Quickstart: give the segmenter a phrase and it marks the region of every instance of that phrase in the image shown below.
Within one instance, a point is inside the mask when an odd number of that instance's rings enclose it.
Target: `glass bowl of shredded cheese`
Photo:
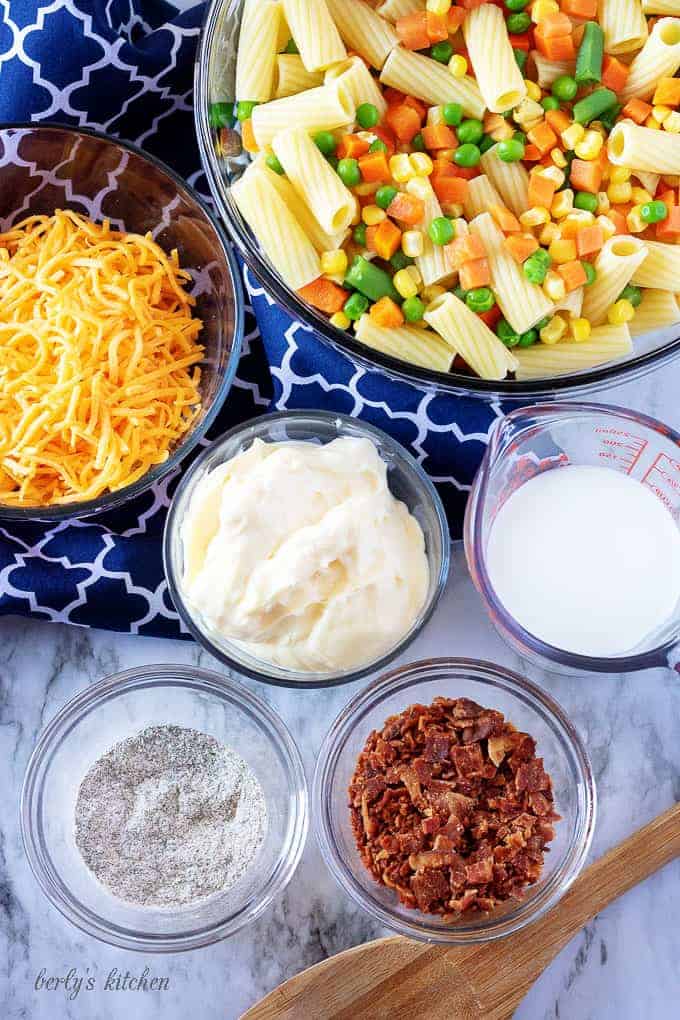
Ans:
[[[48,126],[0,126],[0,518],[62,520],[112,509],[142,492],[173,470],[202,438],[224,402],[237,368],[243,329],[243,305],[237,268],[222,231],[202,202],[168,167],[137,149],[93,133]]]

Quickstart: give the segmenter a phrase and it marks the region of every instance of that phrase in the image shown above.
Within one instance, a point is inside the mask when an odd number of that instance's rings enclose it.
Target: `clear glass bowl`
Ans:
[[[243,257],[272,297],[294,318],[309,326],[321,340],[352,358],[361,366],[381,370],[389,376],[459,395],[476,395],[491,399],[502,397],[520,402],[542,398],[583,396],[604,387],[638,378],[652,369],[661,367],[680,353],[680,323],[635,339],[635,352],[625,360],[561,377],[527,382],[508,380],[501,382],[483,380],[460,372],[443,373],[420,368],[370,349],[356,340],[351,334],[332,327],[326,318],[300,299],[296,293],[288,288],[261,253],[254,236],[240,214],[230,194],[230,185],[240,176],[248,162],[248,155],[242,150],[240,135],[228,127],[221,132],[210,125],[210,104],[234,101],[236,54],[243,0],[210,0],[197,57],[195,80],[195,119],[202,161],[215,203]]]
[[[193,274],[197,316],[205,323],[199,339],[206,349],[201,382],[202,409],[192,426],[164,463],[156,465],[134,484],[90,501],[50,507],[11,507],[0,505],[0,519],[58,521],[108,511],[139,494],[176,467],[203,437],[224,402],[236,372],[243,334],[243,298],[239,273],[231,249],[219,224],[191,189],[169,167],[135,147],[89,131],[44,125],[0,126],[0,230],[5,230],[30,214],[51,214],[58,208],[71,208],[99,222],[107,216],[117,228],[142,234],[151,231],[158,244],[167,251],[178,249],[181,265]]]
[[[307,785],[300,754],[288,730],[272,709],[242,686],[214,672],[186,666],[160,665],[131,669],[101,680],[73,697],[43,729],[29,762],[21,794],[21,827],[25,850],[33,873],[48,899],[73,924],[96,938],[124,949],[155,952],[187,951],[224,939],[255,920],[287,885],[297,868],[306,839],[308,823]],[[265,793],[268,816],[266,839],[252,868],[229,890],[181,908],[138,907],[115,898],[86,868],[74,841],[74,809],[80,782],[93,763],[116,743],[151,725],[189,726],[208,734],[237,751],[253,769]]]
[[[266,415],[236,427],[215,442],[195,460],[180,482],[166,520],[163,547],[165,571],[172,600],[183,622],[199,642],[220,661],[245,675],[276,685],[316,687],[347,683],[385,666],[411,643],[429,619],[446,584],[450,560],[450,540],[445,512],[440,498],[425,472],[405,449],[381,430],[349,416],[321,411],[290,411]],[[346,436],[368,438],[375,444],[381,457],[388,466],[388,484],[395,497],[404,502],[420,524],[424,534],[430,577],[426,601],[408,633],[379,659],[346,671],[322,673],[287,669],[258,659],[216,631],[185,598],[181,583],[184,571],[181,526],[197,485],[214,468],[250,446],[256,438],[270,443],[291,440],[324,443]]]
[[[326,863],[345,892],[379,922],[405,936],[426,941],[450,944],[485,942],[516,932],[552,908],[573,882],[586,860],[594,829],[596,810],[596,793],[591,764],[581,738],[559,705],[536,685],[517,674],[490,663],[466,659],[442,658],[412,663],[381,677],[353,698],[335,720],[319,752],[313,784],[312,807],[317,840]],[[518,728],[533,736],[553,782],[555,809],[563,817],[555,826],[556,838],[550,845],[541,879],[527,890],[524,900],[509,901],[487,916],[472,915],[447,924],[437,917],[404,907],[393,891],[375,881],[360,859],[351,828],[348,789],[358,756],[372,730],[382,728],[387,718],[414,703],[430,704],[436,696],[469,698],[486,707],[499,710]]]

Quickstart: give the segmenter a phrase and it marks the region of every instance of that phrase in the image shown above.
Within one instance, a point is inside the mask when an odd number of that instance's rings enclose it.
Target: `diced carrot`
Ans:
[[[462,204],[466,201],[469,190],[469,182],[464,178],[452,176],[450,177],[441,177],[435,178],[432,182],[433,189],[439,201],[442,205],[455,204]]]
[[[669,210],[666,219],[657,224],[656,235],[658,240],[674,239],[680,236],[680,206],[674,205]],[[663,226],[663,232],[659,231]]]
[[[454,35],[464,22],[466,15],[466,10],[459,6],[451,6],[447,14],[446,19],[448,32],[450,35]]]
[[[487,0],[459,0],[460,6],[467,10],[471,10],[476,8],[482,5]]]
[[[543,155],[556,146],[558,138],[548,123],[544,120],[542,120],[527,132],[527,136],[530,142],[536,146]]]
[[[336,153],[338,159],[347,158],[358,158],[366,154],[369,150],[370,144],[366,139],[360,137],[356,134],[349,133],[342,136],[337,146]]]
[[[607,217],[615,225],[615,234],[628,234],[629,230],[626,219],[626,214],[618,209],[610,208],[607,213]]]
[[[349,292],[332,281],[323,277],[320,277],[299,289],[298,293],[308,303],[329,315],[340,311],[349,296]]]
[[[485,312],[477,313],[479,318],[491,329],[493,329],[501,318],[501,310],[497,304],[492,307],[492,308]]]
[[[428,107],[419,99],[411,95],[405,95],[403,102],[403,104],[415,110],[419,115],[421,123],[422,124],[427,114]]]
[[[412,226],[421,222],[424,216],[425,207],[422,199],[408,193],[402,192],[398,192],[390,204],[387,210],[388,215],[407,225]]]
[[[421,125],[421,120],[417,112],[411,107],[404,104],[390,107],[386,113],[385,120],[400,142],[410,143],[415,136],[420,131]]]
[[[458,166],[457,164],[453,164],[453,176],[469,181],[480,175],[480,170],[479,166],[473,167],[468,167]]]
[[[509,39],[511,46],[515,49],[521,49],[528,52],[530,47],[530,39],[528,34],[516,35],[518,34],[510,34]]]
[[[486,257],[467,261],[459,268],[459,276],[460,286],[465,290],[488,286],[491,282],[490,268],[488,259]]]
[[[400,247],[402,232],[390,218],[386,218],[377,225],[377,229],[374,239],[375,250],[379,257],[386,261],[390,259]]]
[[[455,148],[458,146],[458,140],[454,131],[447,124],[437,124],[423,127],[421,132],[424,144],[426,149],[431,150]]]
[[[559,135],[571,125],[571,120],[567,114],[561,110],[548,110],[545,115],[545,119],[552,129]]]
[[[529,178],[528,193],[528,204],[530,208],[536,206],[542,207],[549,210],[551,206],[556,190],[556,183],[551,178],[544,176],[542,171],[531,173]]]
[[[567,14],[560,12],[547,15],[540,20],[539,26],[542,36],[546,39],[570,35],[572,31],[572,26],[571,21]]]
[[[395,24],[397,34],[402,45],[408,50],[420,50],[430,47],[430,40],[428,32],[428,21],[426,11],[417,11],[399,18]]]
[[[388,86],[383,93],[383,97],[388,106],[397,105],[401,105],[404,101],[406,97],[404,93],[390,86]]]
[[[241,123],[241,138],[243,147],[247,152],[252,153],[258,152],[259,148],[256,142],[252,126],[252,120],[249,118]]]
[[[570,185],[573,190],[578,191],[584,191],[593,194],[599,193],[602,176],[602,168],[598,162],[578,159],[574,159],[571,164],[570,175]]]
[[[586,20],[597,20],[597,0],[561,0],[561,11],[570,17]]]
[[[459,169],[457,166],[447,159],[442,159],[439,154],[435,154],[435,157],[433,161],[433,169],[431,179],[442,177],[454,177],[458,176],[455,170]]]
[[[661,77],[658,82],[652,100],[653,105],[679,106],[680,102],[680,79],[669,77]]]
[[[510,233],[521,232],[521,226],[518,220],[511,211],[502,205],[496,204],[491,204],[487,209],[500,228],[505,233]]]
[[[601,84],[617,93],[621,92],[625,85],[629,74],[629,67],[611,55],[605,54],[603,59]]]
[[[660,241],[673,239],[674,233],[672,227],[672,221],[668,215],[665,219],[655,224],[655,239]],[[660,181],[656,194],[656,198],[664,202],[670,212],[676,206],[676,196],[674,191],[666,187]]]
[[[585,284],[588,278],[582,264],[578,259],[557,266],[557,271],[562,278],[565,284],[566,291],[570,292],[577,289]]]
[[[597,252],[603,247],[605,239],[603,229],[598,223],[594,225],[581,227],[577,232],[576,238],[577,252],[580,259]]]
[[[544,32],[544,22],[540,22],[534,32],[534,36],[537,50],[548,60],[558,62],[572,60],[575,56],[575,47],[571,34],[546,36]]]
[[[370,315],[375,324],[387,328],[397,328],[404,324],[404,316],[399,306],[389,296],[384,296],[371,306],[370,311]]]
[[[540,151],[534,144],[529,144],[525,146],[525,151],[524,160],[527,162],[535,162],[541,160],[541,155]]]
[[[625,104],[621,112],[623,117],[631,119],[638,124],[643,124],[647,117],[651,115],[652,111],[652,106],[638,98],[633,97]]]
[[[366,154],[359,159],[359,167],[363,181],[367,183],[386,182],[391,180],[391,174],[387,157],[383,151],[377,151],[375,152]]]
[[[516,261],[521,265],[539,246],[538,241],[532,237],[513,235],[504,239],[504,246]]]
[[[366,239],[365,244],[366,250],[372,252],[376,252],[375,243],[375,236],[377,232],[377,225],[370,226],[367,226],[365,236]]]
[[[446,16],[435,13],[427,9],[426,13],[427,31],[430,44],[434,44],[438,42],[447,40],[449,32]]]
[[[486,250],[482,241],[477,235],[468,234],[455,239],[446,246],[446,253],[449,263],[453,269],[458,269],[467,262],[484,259],[486,255]]]
[[[375,135],[386,145],[388,158],[394,154],[396,150],[396,142],[393,132],[386,126],[379,125],[371,128],[371,133]]]

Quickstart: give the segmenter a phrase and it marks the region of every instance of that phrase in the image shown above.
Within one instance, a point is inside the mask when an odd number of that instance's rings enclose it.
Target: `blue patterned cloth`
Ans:
[[[192,111],[193,62],[204,10],[202,3],[182,12],[162,0],[0,0],[0,122],[53,122],[97,129],[137,144],[169,163],[207,199],[208,189],[195,142]],[[211,434],[215,436],[236,422],[271,409],[317,407],[357,415],[391,433],[413,451],[436,483],[446,505],[453,536],[459,538],[466,493],[483,452],[489,428],[501,411],[497,406],[435,394],[358,367],[351,359],[331,350],[273,304],[251,273],[246,269],[246,337],[239,372],[225,408]],[[0,613],[28,614],[46,619],[145,634],[180,636],[181,626],[167,593],[161,561],[161,538],[167,506],[178,477],[176,473],[119,511],[80,522],[56,525],[0,526]]]

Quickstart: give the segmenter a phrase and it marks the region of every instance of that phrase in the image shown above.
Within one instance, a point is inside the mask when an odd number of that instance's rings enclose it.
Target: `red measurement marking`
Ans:
[[[629,474],[633,471],[641,455],[648,445],[648,441],[627,431],[611,427],[599,426],[594,429],[595,434],[600,437],[600,444],[602,448],[597,455],[599,459],[616,464],[617,468]]]
[[[655,459],[641,480],[643,484],[650,488],[674,514],[680,507],[680,461],[670,457],[665,452],[657,455]]]

